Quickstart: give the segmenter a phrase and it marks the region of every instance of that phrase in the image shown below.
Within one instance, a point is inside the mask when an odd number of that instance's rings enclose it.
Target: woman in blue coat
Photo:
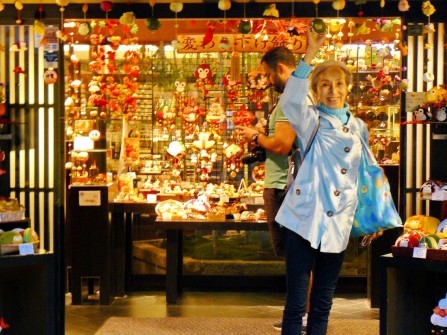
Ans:
[[[297,335],[301,333],[302,321],[306,308],[310,274],[313,270],[313,285],[310,293],[310,303],[307,321],[307,335],[326,335],[333,296],[343,261],[344,253],[348,243],[358,201],[357,194],[357,178],[362,152],[361,136],[368,143],[368,131],[365,123],[351,114],[346,99],[352,79],[351,73],[344,63],[336,61],[326,61],[313,67],[312,62],[319,49],[323,47],[325,35],[309,31],[308,36],[308,47],[304,56],[287,82],[279,103],[297,135],[301,152],[303,152],[313,137],[313,141],[297,175],[276,217],[276,221],[286,229],[285,249],[287,278],[287,296],[283,316],[282,335]],[[309,106],[307,97],[310,92],[313,96],[316,105]],[[314,138],[311,133],[318,127]]]

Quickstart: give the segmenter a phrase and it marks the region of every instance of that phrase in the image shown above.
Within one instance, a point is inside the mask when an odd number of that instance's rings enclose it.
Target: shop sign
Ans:
[[[204,34],[200,35],[178,35],[178,47],[177,52],[182,53],[222,52],[230,52],[234,51],[245,52],[258,52],[263,53],[274,47],[279,47],[281,46],[290,47],[294,53],[304,53],[307,45],[307,37],[303,36],[291,36],[284,39],[284,35],[270,34],[266,40],[260,37],[256,38],[255,35],[249,34],[239,34],[235,35],[229,34],[215,34],[212,39],[204,45]]]

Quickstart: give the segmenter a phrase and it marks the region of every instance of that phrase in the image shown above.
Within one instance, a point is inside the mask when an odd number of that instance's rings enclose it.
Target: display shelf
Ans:
[[[30,219],[28,218],[24,218],[24,219],[12,221],[0,221],[0,229],[7,231],[16,228],[22,228],[24,229],[30,227]]]
[[[401,257],[393,257],[390,253],[380,257],[380,335],[411,335],[432,334],[430,318],[440,298],[445,297],[446,293],[445,280],[447,269],[444,261]]]

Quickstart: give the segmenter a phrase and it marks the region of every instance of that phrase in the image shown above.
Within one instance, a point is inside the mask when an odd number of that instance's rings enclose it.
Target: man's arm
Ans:
[[[240,135],[244,137],[248,141],[252,141],[254,137],[258,136],[256,141],[258,145],[269,151],[279,154],[284,155],[288,155],[291,149],[296,136],[296,135],[291,125],[286,121],[277,121],[275,124],[275,135],[270,137],[261,133],[257,130],[253,128],[241,126],[236,126],[236,128],[239,132]]]
[[[275,124],[275,132],[273,137],[269,137],[261,133],[258,138],[258,144],[262,146],[265,149],[274,153],[284,155],[288,155],[292,148],[293,142],[295,141],[296,135],[292,127],[289,122],[285,121],[277,121]]]

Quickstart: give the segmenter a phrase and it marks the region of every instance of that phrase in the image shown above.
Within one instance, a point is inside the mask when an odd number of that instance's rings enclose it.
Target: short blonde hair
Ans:
[[[345,76],[346,84],[347,86],[351,85],[352,81],[352,74],[351,72],[345,63],[339,61],[335,61],[329,60],[330,61],[325,61],[317,65],[313,70],[311,77],[311,88],[314,93],[317,93],[317,83],[318,79],[321,74],[322,73],[329,68],[337,68],[344,72]]]

